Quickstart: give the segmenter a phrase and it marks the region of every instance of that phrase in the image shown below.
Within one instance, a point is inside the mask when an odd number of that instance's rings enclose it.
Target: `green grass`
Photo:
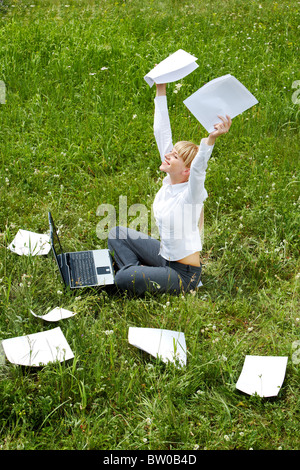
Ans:
[[[299,104],[292,102],[293,84],[299,78],[299,10],[296,2],[248,1],[129,1],[2,1],[0,7],[0,78],[6,85],[6,104],[0,104],[1,205],[0,210],[0,339],[48,330],[54,326],[36,320],[28,309],[40,314],[59,305],[77,312],[76,316],[59,324],[75,354],[74,361],[33,369],[13,366],[2,357],[0,372],[0,449],[83,449],[154,450],[299,449],[299,365],[292,361],[293,344],[299,337]],[[231,132],[217,141],[209,166],[206,185],[209,195],[205,205],[205,232],[203,286],[197,293],[178,297],[163,295],[140,299],[104,292],[87,291],[74,295],[63,289],[52,257],[19,257],[6,249],[19,228],[43,233],[48,230],[47,213],[51,209],[67,249],[106,247],[106,241],[97,238],[97,208],[105,203],[115,206],[119,218],[119,196],[126,196],[128,207],[141,203],[149,209],[159,185],[158,154],[153,135],[153,92],[142,78],[155,64],[180,47],[198,57],[199,69],[184,79],[177,94],[173,83],[167,87],[174,140],[189,139],[199,142],[206,134],[183,104],[183,100],[207,81],[230,72],[258,98],[259,104],[233,120]],[[284,384],[277,398],[267,399],[243,394],[235,388],[246,354],[289,356]],[[188,349],[187,367],[181,369],[165,365],[128,344],[128,326],[136,326],[180,330],[185,333]]]

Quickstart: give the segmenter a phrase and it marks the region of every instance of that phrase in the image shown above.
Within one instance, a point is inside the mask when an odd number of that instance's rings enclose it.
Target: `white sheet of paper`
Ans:
[[[184,103],[191,112],[209,133],[214,131],[214,125],[221,121],[218,115],[224,116],[229,115],[232,119],[246,110],[258,103],[257,99],[253,96],[247,88],[239,82],[236,78],[229,74],[212,80],[199,89],[185,100]]]
[[[11,338],[2,341],[2,345],[7,358],[13,364],[28,366],[38,366],[57,361],[64,362],[62,361],[72,359],[74,355],[63,334],[60,328],[58,327],[48,331],[36,333],[30,335]]]
[[[58,307],[56,307],[44,315],[36,315],[31,309],[30,311],[35,317],[40,318],[46,321],[51,322],[56,322],[67,318],[72,317],[77,313],[74,313],[66,309]]]
[[[162,329],[131,327],[129,327],[128,338],[129,343],[148,353],[157,358],[160,358],[164,363],[171,362],[178,363],[183,366],[186,365],[186,345],[184,333],[170,330]]]
[[[143,77],[151,88],[155,82],[157,84],[174,82],[185,77],[197,68],[199,66],[196,63],[197,58],[181,49],[180,49],[168,57],[162,61],[149,72],[149,73]]]
[[[288,357],[282,356],[253,356],[247,355],[245,358],[244,364],[239,378],[236,384],[236,388],[241,391],[250,395],[256,394],[262,397],[266,397],[277,396],[284,380]]]
[[[49,235],[45,234],[40,234],[20,229],[17,233],[14,239],[8,247],[11,251],[19,255],[33,255],[31,256],[40,255],[47,255],[51,248]]]

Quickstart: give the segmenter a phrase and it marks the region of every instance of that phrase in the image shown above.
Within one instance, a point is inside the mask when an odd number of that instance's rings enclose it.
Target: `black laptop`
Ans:
[[[50,232],[50,241],[53,253],[59,269],[64,284],[72,289],[87,287],[106,286],[114,284],[114,274],[111,256],[108,249],[93,250],[73,252],[64,252],[52,217],[51,212],[48,213]]]

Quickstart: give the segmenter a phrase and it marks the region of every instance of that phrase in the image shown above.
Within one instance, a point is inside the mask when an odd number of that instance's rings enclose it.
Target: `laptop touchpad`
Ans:
[[[110,272],[110,268],[111,267],[107,266],[96,267],[97,273],[98,275],[107,274],[111,273]]]

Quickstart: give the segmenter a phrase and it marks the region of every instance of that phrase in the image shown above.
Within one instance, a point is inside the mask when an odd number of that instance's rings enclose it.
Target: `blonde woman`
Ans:
[[[202,247],[198,224],[204,201],[208,197],[204,185],[207,165],[217,137],[229,131],[231,124],[230,116],[223,117],[219,115],[220,122],[215,125],[215,130],[206,138],[202,139],[199,146],[191,142],[181,140],[173,145],[167,103],[166,84],[156,85],[154,121],[154,133],[161,159],[160,170],[166,173],[162,186],[156,195],[153,205],[153,210],[160,237],[160,241],[147,235],[125,227],[116,227],[110,231],[108,239],[108,246],[114,258],[117,268],[115,279],[118,288],[139,295],[149,292],[155,292],[177,294],[189,290],[194,290],[199,284],[201,276],[200,254]]]

